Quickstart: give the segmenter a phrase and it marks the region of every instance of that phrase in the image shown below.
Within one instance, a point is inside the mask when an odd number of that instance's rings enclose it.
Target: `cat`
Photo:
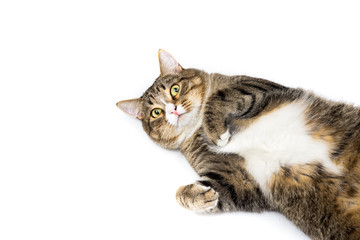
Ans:
[[[176,193],[176,200],[182,207],[199,212],[244,211],[256,212],[276,211],[284,215],[312,239],[360,239],[360,108],[348,104],[330,101],[317,96],[311,92],[297,88],[290,88],[267,80],[245,76],[227,76],[215,73],[210,74],[196,69],[185,69],[167,51],[159,50],[160,75],[149,89],[139,98],[117,102],[117,106],[126,113],[141,120],[143,128],[154,142],[167,149],[180,150],[200,177],[199,181],[179,188]]]

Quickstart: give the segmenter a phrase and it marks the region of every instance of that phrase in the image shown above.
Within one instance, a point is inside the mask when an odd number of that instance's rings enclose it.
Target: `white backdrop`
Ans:
[[[174,199],[178,186],[196,181],[197,176],[180,153],[164,150],[154,144],[142,130],[140,122],[125,115],[114,104],[120,100],[139,97],[159,74],[157,51],[160,47],[167,50],[185,67],[194,67],[224,74],[245,74],[268,79],[290,86],[311,89],[325,97],[360,104],[358,91],[360,52],[359,25],[360,21],[359,8],[354,1],[235,1],[77,1],[0,1],[0,239],[182,239],[308,239],[301,231],[279,214],[273,213],[256,214],[236,213],[201,215],[182,209]]]

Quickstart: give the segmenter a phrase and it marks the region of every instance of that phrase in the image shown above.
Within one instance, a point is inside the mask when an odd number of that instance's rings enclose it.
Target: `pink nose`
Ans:
[[[177,111],[176,110],[172,110],[171,112],[170,110],[170,114],[173,114],[177,116],[179,115]]]
[[[179,116],[179,115],[177,111],[177,106],[174,106],[174,109],[170,110],[170,114],[175,114],[173,115]]]

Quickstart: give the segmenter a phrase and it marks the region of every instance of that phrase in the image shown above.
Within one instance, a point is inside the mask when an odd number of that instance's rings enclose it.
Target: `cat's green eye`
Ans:
[[[158,108],[156,108],[151,111],[151,116],[155,118],[157,118],[161,115],[162,111],[162,109]]]
[[[180,86],[176,84],[172,86],[170,90],[170,93],[172,97],[173,97],[177,96],[180,90]]]

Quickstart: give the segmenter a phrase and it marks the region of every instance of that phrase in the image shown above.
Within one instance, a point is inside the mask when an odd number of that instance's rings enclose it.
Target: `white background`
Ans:
[[[138,97],[150,86],[159,73],[157,54],[159,47],[168,50],[185,67],[193,67],[225,74],[245,74],[275,81],[288,86],[310,89],[328,98],[360,104],[359,90],[360,22],[359,8],[354,1],[235,1],[78,1],[13,1],[0,1],[0,239],[242,239],[308,239],[301,231],[279,214],[273,213],[255,214],[242,212],[210,215],[200,215],[181,208],[175,201],[175,192],[180,185],[191,183],[198,178],[180,153],[164,150],[154,144],[142,130],[140,122],[127,116],[116,108],[115,103],[120,100]]]

